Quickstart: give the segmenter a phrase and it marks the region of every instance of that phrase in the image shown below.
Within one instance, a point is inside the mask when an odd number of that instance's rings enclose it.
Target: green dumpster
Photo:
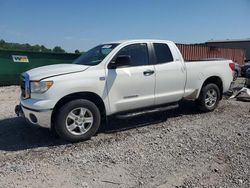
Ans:
[[[19,84],[20,76],[21,73],[34,68],[47,65],[56,64],[63,64],[72,63],[78,56],[79,58],[79,54],[67,53],[50,53],[34,52],[14,51],[4,50],[0,50],[0,86],[14,85]]]

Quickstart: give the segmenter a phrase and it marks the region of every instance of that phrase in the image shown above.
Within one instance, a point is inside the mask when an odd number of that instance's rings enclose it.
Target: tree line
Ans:
[[[27,43],[23,44],[7,42],[3,40],[0,40],[0,50],[12,50],[23,51],[38,52],[61,53],[66,53],[66,52],[63,48],[59,46],[55,46],[53,49],[47,48],[43,45],[31,45]],[[80,53],[79,50],[76,50],[75,53]]]

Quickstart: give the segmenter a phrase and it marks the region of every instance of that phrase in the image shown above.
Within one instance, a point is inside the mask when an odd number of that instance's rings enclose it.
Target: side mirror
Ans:
[[[118,56],[115,60],[116,61],[111,62],[110,67],[111,68],[113,69],[119,67],[124,67],[129,65],[131,60],[131,57],[127,55],[122,55]]]

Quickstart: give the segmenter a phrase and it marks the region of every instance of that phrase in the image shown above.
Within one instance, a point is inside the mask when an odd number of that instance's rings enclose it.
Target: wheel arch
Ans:
[[[208,77],[203,83],[202,86],[200,89],[201,92],[201,89],[202,88],[208,84],[211,84],[212,83],[217,85],[220,91],[220,100],[222,99],[223,91],[223,83],[222,79],[218,76],[210,76],[212,77]]]
[[[63,97],[58,101],[53,109],[52,115],[51,118],[51,129],[53,129],[55,117],[56,116],[59,109],[65,104],[73,100],[78,99],[84,99],[88,100],[92,102],[97,106],[100,111],[102,120],[106,120],[106,110],[105,105],[102,99],[98,94],[91,92],[76,92],[78,93],[73,93],[65,96]]]

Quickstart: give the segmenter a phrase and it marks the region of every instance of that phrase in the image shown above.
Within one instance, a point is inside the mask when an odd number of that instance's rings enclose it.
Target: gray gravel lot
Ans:
[[[193,102],[182,102],[179,109],[164,112],[149,114],[127,120],[121,120],[113,119],[99,134],[88,141],[73,144],[65,142],[55,137],[46,129],[27,125],[23,119],[16,117],[13,111],[19,97],[19,88],[14,86],[0,88],[0,187],[124,187],[232,187],[250,187],[250,102],[245,102],[234,100],[222,100],[219,106],[213,113],[200,113]],[[240,78],[235,86],[236,88],[243,82]]]

